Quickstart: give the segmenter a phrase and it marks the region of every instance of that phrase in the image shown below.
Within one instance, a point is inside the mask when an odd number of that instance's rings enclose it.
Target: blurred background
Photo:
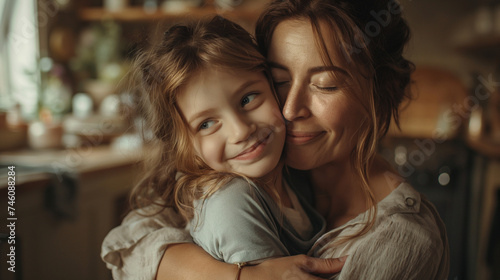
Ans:
[[[110,229],[119,224],[128,207],[127,196],[141,172],[139,166],[147,148],[141,139],[141,117],[131,117],[136,110],[137,97],[125,75],[137,50],[158,39],[168,26],[183,20],[201,18],[218,13],[236,21],[251,32],[266,0],[0,0],[0,220],[7,225],[7,218],[15,217],[16,273],[7,271],[10,245],[6,243],[11,232],[6,226],[0,227],[0,279],[110,279],[111,275],[99,257],[101,242]],[[476,0],[400,0],[402,7],[414,35],[406,54],[417,66],[412,87],[415,97],[411,103],[404,104],[401,119],[401,130],[392,128],[380,147],[380,152],[400,173],[435,204],[447,227],[451,253],[450,279],[500,279],[500,1]],[[8,193],[8,166],[15,166],[16,187],[14,204]],[[378,18],[374,17],[375,24],[384,25]],[[16,210],[8,214],[8,205]]]

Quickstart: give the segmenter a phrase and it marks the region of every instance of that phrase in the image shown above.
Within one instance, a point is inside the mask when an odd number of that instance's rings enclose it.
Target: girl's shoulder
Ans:
[[[261,190],[256,184],[251,181],[246,180],[240,177],[235,177],[222,186],[209,197],[206,199],[215,199],[220,200],[235,199],[244,197],[249,196],[255,198],[262,195]]]
[[[227,209],[237,209],[241,210],[246,208],[267,207],[272,204],[272,200],[267,193],[252,182],[240,177],[235,177],[221,187],[212,194],[206,198],[197,200],[194,203],[195,208],[201,211],[202,207],[205,211],[208,207],[211,213],[217,209],[221,212],[227,211]]]

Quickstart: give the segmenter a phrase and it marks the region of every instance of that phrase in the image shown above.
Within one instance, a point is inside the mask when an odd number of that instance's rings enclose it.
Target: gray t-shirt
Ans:
[[[299,196],[299,200],[313,227],[312,233],[305,239],[300,236],[289,221],[282,213],[279,207],[265,191],[254,185],[240,178],[235,178],[208,198],[204,200],[195,201],[195,217],[190,224],[190,231],[194,241],[215,258],[228,263],[245,262],[258,262],[268,258],[307,253],[315,240],[325,232],[325,221],[312,207]]]

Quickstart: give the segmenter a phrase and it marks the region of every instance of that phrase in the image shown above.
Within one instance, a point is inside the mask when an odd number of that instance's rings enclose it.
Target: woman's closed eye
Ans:
[[[321,86],[313,84],[314,87],[319,90],[324,91],[332,92],[337,90],[340,88],[336,86]]]

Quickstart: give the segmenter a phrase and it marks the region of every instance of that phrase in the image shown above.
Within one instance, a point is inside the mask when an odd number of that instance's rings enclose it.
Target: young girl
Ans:
[[[158,198],[165,202],[161,207],[174,207],[190,222],[191,234],[195,242],[217,259],[232,263],[256,261],[274,257],[306,253],[316,239],[323,233],[325,226],[324,220],[306,203],[297,197],[282,177],[283,164],[281,158],[286,133],[285,125],[272,88],[264,58],[258,51],[250,34],[234,23],[220,17],[216,17],[209,21],[202,21],[193,25],[177,25],[168,30],[160,44],[140,55],[136,62],[136,73],[141,85],[141,90],[149,124],[154,136],[153,146],[158,149],[151,159],[148,173],[134,191],[132,198],[138,207],[150,204],[158,204]]]

